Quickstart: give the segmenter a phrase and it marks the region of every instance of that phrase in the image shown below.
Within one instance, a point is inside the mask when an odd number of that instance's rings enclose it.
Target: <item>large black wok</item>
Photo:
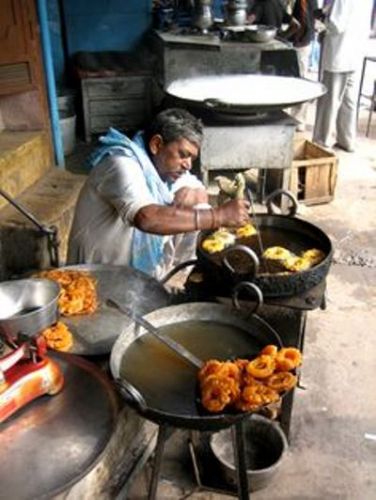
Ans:
[[[129,404],[143,416],[157,423],[200,430],[217,430],[227,427],[239,419],[244,417],[244,413],[228,412],[217,414],[209,414],[203,409],[198,400],[197,381],[197,368],[185,361],[159,341],[143,330],[138,332],[133,323],[122,333],[115,343],[111,353],[110,366],[113,377],[117,380],[119,389]],[[144,317],[157,327],[165,327],[164,334],[168,335],[176,340],[203,361],[214,358],[222,360],[241,357],[248,358],[254,357],[265,345],[272,343],[280,346],[281,342],[277,333],[263,320],[255,315],[248,317],[223,305],[212,303],[192,303],[167,307],[148,314]]]
[[[228,295],[234,286],[242,282],[251,282],[259,287],[264,297],[286,297],[301,294],[322,282],[328,273],[332,258],[333,251],[330,239],[320,228],[300,218],[283,215],[271,214],[259,214],[252,217],[253,223],[259,228],[262,242],[264,249],[273,246],[281,246],[298,255],[305,250],[316,248],[324,251],[325,257],[320,263],[305,271],[295,272],[281,272],[281,269],[275,269],[263,261],[258,238],[254,236],[237,240],[240,246],[233,246],[221,252],[210,254],[202,249],[202,242],[211,232],[204,232],[200,233],[197,246],[197,256],[200,267],[209,278],[217,291],[217,295]],[[254,251],[256,259],[251,256]],[[247,252],[250,248],[253,252]]]

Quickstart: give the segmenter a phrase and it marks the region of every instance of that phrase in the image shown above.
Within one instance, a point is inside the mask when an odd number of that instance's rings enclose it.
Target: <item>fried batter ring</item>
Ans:
[[[277,355],[278,351],[278,347],[275,345],[269,344],[262,349],[260,354],[262,355],[266,355],[270,356],[274,358]]]
[[[269,377],[273,373],[275,369],[276,365],[275,361],[273,357],[263,354],[250,361],[247,366],[246,370],[249,374],[257,379],[261,379]]]
[[[301,365],[302,359],[302,355],[298,348],[288,347],[286,348],[282,348],[278,353],[275,359],[276,361],[278,371],[290,371],[296,368]]]
[[[208,360],[200,370],[198,374],[198,378],[201,384],[208,376],[218,373],[223,363],[217,360]]]
[[[272,388],[279,393],[289,390],[296,386],[297,382],[297,377],[289,372],[280,372],[272,374],[266,382],[268,387]]]
[[[247,386],[243,388],[240,398],[235,402],[235,407],[243,411],[253,411],[261,407],[261,406],[275,402],[279,400],[279,395],[275,390],[260,383],[259,384]]]
[[[59,320],[56,324],[49,327],[42,331],[42,334],[49,348],[54,349],[60,351],[68,351],[73,344],[73,337],[67,326]]]
[[[206,378],[202,386],[202,404],[209,412],[220,412],[229,404],[235,401],[239,395],[239,389],[238,385],[234,379],[219,377],[212,375]]]

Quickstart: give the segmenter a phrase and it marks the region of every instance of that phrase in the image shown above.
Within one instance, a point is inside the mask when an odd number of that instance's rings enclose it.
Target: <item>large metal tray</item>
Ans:
[[[241,74],[239,75],[226,75],[204,76],[181,79],[172,82],[166,89],[167,94],[193,107],[217,112],[244,115],[260,112],[266,112],[279,110],[318,98],[326,93],[326,87],[321,83],[302,78],[268,75]]]
[[[170,304],[170,296],[164,286],[155,279],[141,272],[126,266],[102,265],[90,264],[92,265],[79,265],[63,267],[59,269],[88,271],[97,281],[97,289],[99,304],[97,311],[90,315],[62,316],[61,320],[66,324],[74,336],[74,343],[68,352],[83,355],[101,355],[110,353],[112,347],[117,337],[133,322],[116,309],[107,305],[106,300],[111,297],[118,302],[132,308],[136,313],[143,315]]]
[[[61,492],[68,489],[90,471],[100,459],[115,429],[118,408],[117,399],[110,381],[95,365],[77,356],[61,353],[50,353],[50,357],[56,360],[64,373],[65,383],[61,392],[54,396],[42,396],[20,410],[0,425],[0,481],[1,487],[0,498],[21,500],[38,499],[49,499]]]

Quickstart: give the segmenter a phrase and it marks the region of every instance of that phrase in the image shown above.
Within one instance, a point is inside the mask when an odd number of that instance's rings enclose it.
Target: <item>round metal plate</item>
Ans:
[[[322,96],[326,91],[325,86],[321,83],[302,78],[266,75],[240,74],[242,75],[220,75],[188,78],[174,81],[167,87],[166,92],[173,97],[189,102],[193,105],[199,106],[214,111],[244,114],[257,111],[277,110],[296,105]]]
[[[96,366],[78,357],[60,353],[53,353],[49,356],[58,362],[64,373],[65,383],[61,392],[54,396],[42,396],[20,410],[9,419],[0,425],[0,470],[1,498],[23,500],[49,498],[68,488],[86,474],[96,464],[110,439],[115,425],[117,410],[116,396],[110,382]]]
[[[106,300],[111,297],[119,303],[132,308],[136,313],[143,315],[157,309],[169,305],[170,297],[166,289],[155,279],[141,272],[127,266],[99,265],[79,265],[75,266],[68,266],[60,269],[80,270],[87,271],[96,279],[99,304],[97,311],[90,315],[80,315],[61,318],[73,334],[74,341],[69,353],[88,355],[100,355],[109,353],[116,339],[116,338],[133,322],[115,308],[108,306]]]

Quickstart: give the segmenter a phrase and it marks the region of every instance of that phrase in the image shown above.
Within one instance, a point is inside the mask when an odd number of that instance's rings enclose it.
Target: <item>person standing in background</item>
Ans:
[[[354,151],[356,135],[357,99],[360,71],[363,53],[370,31],[371,13],[373,0],[333,0],[325,23],[326,27],[321,54],[321,61],[322,81],[327,88],[327,92],[318,102],[313,137],[313,141],[330,148],[333,144],[332,135],[336,133],[336,145],[348,152]]]
[[[315,33],[315,19],[314,15],[317,8],[317,0],[296,0],[292,12],[292,17],[297,20],[300,26],[296,29],[289,29],[284,36],[291,42],[297,51],[300,74],[300,77],[307,78],[309,71],[309,63],[311,51],[311,43],[314,39]],[[291,109],[290,114],[296,118],[300,123],[297,128],[300,131],[304,131],[307,118],[307,114],[309,103],[305,103]]]

